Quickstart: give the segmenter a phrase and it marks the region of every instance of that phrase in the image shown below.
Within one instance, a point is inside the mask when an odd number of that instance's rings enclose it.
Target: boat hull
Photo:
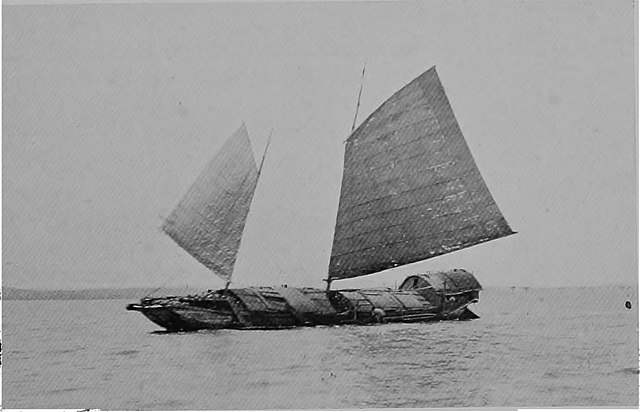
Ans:
[[[259,329],[263,330],[299,327],[308,327],[324,325],[363,325],[381,323],[406,323],[433,322],[445,320],[467,320],[479,318],[465,305],[456,310],[445,313],[438,313],[426,312],[376,318],[375,316],[360,319],[352,316],[339,316],[323,322],[311,322],[307,321],[298,323],[282,322],[281,317],[270,317],[269,313],[264,315],[267,321],[261,324],[248,324],[240,322],[231,315],[217,312],[215,310],[180,308],[162,305],[147,306],[136,304],[129,304],[126,309],[140,312],[152,322],[171,332],[224,329]]]
[[[312,288],[263,287],[219,290],[193,296],[172,296],[160,298],[146,298],[137,303],[128,305],[126,309],[140,312],[150,320],[169,331],[190,331],[204,329],[273,329],[325,325],[428,322],[447,320],[466,320],[478,318],[468,307],[478,301],[480,286],[477,281],[465,283],[466,288],[454,288],[450,285],[444,290],[425,284],[429,281],[437,285],[438,277],[421,275],[421,279],[413,280],[410,276],[399,290],[383,289],[355,289],[326,291]],[[473,276],[465,271],[463,280]],[[462,277],[457,271],[455,276]],[[453,275],[448,279],[456,279]],[[459,284],[464,284],[457,278]]]

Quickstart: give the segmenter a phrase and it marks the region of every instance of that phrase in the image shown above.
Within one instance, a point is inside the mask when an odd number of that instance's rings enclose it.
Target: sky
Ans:
[[[638,283],[638,253],[635,4],[631,1],[449,1],[106,4],[28,5],[9,2],[3,6],[2,217],[2,278],[4,286],[55,289],[106,287],[221,287],[224,283],[161,232],[160,225],[223,142],[245,121],[258,162],[272,128],[274,133],[246,226],[234,274],[235,286],[284,284],[322,287],[327,272],[339,196],[345,140],[351,129],[364,64],[366,72],[358,120],[362,121],[386,99],[418,75],[435,65],[467,142],[490,191],[516,235],[371,276],[334,283],[333,287],[394,286],[410,273],[459,267],[472,271],[484,286],[591,286]]]

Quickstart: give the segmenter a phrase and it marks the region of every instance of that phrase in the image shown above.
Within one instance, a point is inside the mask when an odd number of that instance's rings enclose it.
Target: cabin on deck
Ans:
[[[447,306],[449,302],[477,300],[482,287],[475,277],[469,272],[463,269],[454,269],[449,271],[424,273],[410,276],[401,284],[400,290],[407,291],[416,291],[426,299],[436,306],[441,307]]]

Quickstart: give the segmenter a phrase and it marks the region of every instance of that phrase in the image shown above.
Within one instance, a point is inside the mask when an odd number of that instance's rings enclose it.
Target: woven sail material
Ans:
[[[329,279],[342,279],[360,276],[444,254],[514,233],[507,223],[488,190],[475,163],[455,118],[434,66],[399,91],[379,107],[348,139],[346,145],[343,179],[329,272]]]
[[[258,179],[258,174],[247,131],[244,125],[231,136],[218,153],[208,164],[176,208],[165,221],[163,229],[175,242],[205,266],[224,279],[230,280],[240,245],[242,235]]]

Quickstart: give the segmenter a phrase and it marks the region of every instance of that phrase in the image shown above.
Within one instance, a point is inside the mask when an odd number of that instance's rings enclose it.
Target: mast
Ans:
[[[258,169],[258,177],[260,176],[262,169],[266,156],[267,150],[269,146],[272,137],[273,131],[273,129],[271,129],[270,134],[269,134],[267,143],[264,150],[260,165]]]
[[[256,181],[256,187],[257,185],[257,181],[260,177],[263,166],[266,156],[267,150],[269,146],[271,139],[273,131],[273,128],[270,132],[267,143],[264,150],[260,164],[260,165],[257,172]],[[228,288],[232,282],[230,277],[226,280],[225,286],[225,290],[228,290]],[[254,189],[255,191],[255,187],[254,185]],[[238,248],[239,250],[239,246],[238,244]]]
[[[358,114],[359,110],[361,97],[363,89],[365,72],[366,68],[366,62],[365,62],[362,73],[361,78],[361,83],[358,96],[357,101],[356,109],[352,126],[351,131],[352,134],[355,128]]]
[[[351,134],[354,131],[360,106],[361,97],[363,89],[365,72],[366,68],[366,61],[362,69],[361,79],[361,83],[358,95],[357,100],[356,108],[353,122],[351,130]],[[326,292],[329,292],[332,280],[330,276],[328,276],[327,279],[322,279],[327,283],[326,288]]]

